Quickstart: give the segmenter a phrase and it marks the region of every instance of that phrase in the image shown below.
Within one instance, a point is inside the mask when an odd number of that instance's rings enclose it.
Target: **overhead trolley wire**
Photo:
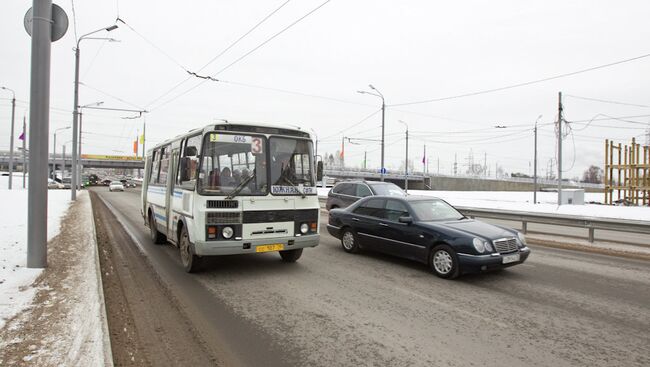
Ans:
[[[278,7],[268,14],[251,28],[233,42],[203,66],[195,72],[186,71],[189,75],[185,79],[178,83],[164,93],[147,104],[147,107],[157,102],[161,99],[165,97],[189,80],[196,76],[200,76],[196,74],[203,70],[237,44],[261,25],[265,22],[272,16],[285,6],[290,0],[287,0]]]
[[[650,57],[650,53],[618,61],[593,67],[587,68],[572,72],[557,75],[540,79],[494,88],[450,96],[403,103],[393,104],[389,106],[401,106],[421,104],[436,102],[461,98],[496,92],[520,87],[539,83],[562,78],[588,72],[621,64],[638,60],[645,58]]]
[[[217,81],[216,77],[241,61],[259,49],[297,24],[317,11],[332,0],[326,0],[318,6],[277,32],[267,39],[229,64],[210,76],[205,78],[199,83],[170,99],[151,109],[154,110],[166,105],[197,88],[208,80]]]

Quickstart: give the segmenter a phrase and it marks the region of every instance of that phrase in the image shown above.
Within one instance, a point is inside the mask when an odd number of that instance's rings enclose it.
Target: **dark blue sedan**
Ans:
[[[329,215],[328,233],[341,240],[342,246],[346,252],[354,253],[363,248],[418,261],[429,265],[435,274],[443,278],[454,278],[462,274],[499,269],[523,263],[531,253],[522,234],[515,230],[494,225],[468,218],[443,200],[426,196],[413,196],[403,197],[375,196],[362,199],[347,208],[330,210]]]

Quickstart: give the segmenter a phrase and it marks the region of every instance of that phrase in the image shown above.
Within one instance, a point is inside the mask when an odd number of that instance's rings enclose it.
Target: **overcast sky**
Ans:
[[[650,57],[571,76],[496,92],[432,102],[397,106],[392,105],[444,98],[532,81],[650,54],[649,1],[447,1],[332,0],[236,63],[231,64],[325,2],[325,0],[204,1],[76,1],[62,0],[55,2],[66,10],[71,24],[66,36],[52,45],[50,131],[72,124],[75,23],[77,36],[114,24],[119,16],[118,30],[96,34],[121,41],[84,40],[81,44],[81,70],[80,105],[103,101],[105,107],[150,110],[146,117],[148,146],[190,129],[221,120],[287,123],[314,130],[319,138],[318,153],[339,151],[343,136],[371,139],[380,138],[380,98],[356,93],[372,83],[386,98],[387,167],[397,169],[404,158],[404,126],[397,121],[404,120],[410,128],[410,152],[420,170],[425,143],[431,170],[449,174],[456,154],[461,173],[471,151],[476,162],[486,161],[493,174],[496,163],[510,172],[532,173],[533,125],[539,114],[539,174],[544,175],[556,148],[553,123],[557,117],[558,92],[564,92],[565,117],[573,130],[564,140],[565,177],[579,176],[591,164],[604,166],[604,138],[627,144],[634,137],[642,141],[650,116]],[[0,4],[1,66],[0,85],[16,90],[18,120],[26,113],[29,98],[30,40],[23,27],[23,18],[32,1],[4,0]],[[143,119],[124,119],[135,114],[88,110],[84,111],[84,153],[125,154],[132,152],[132,141],[142,128]],[[360,166],[367,150],[369,166],[379,167],[379,144],[368,142],[358,145],[346,144],[346,164]],[[9,149],[10,92],[0,91],[0,150]],[[273,11],[284,5],[272,16],[207,67],[200,69]],[[187,70],[216,77],[217,82],[188,77]],[[57,148],[71,139],[69,131],[58,133]],[[598,115],[624,118],[586,122]],[[597,102],[583,97],[626,103],[631,105]]]

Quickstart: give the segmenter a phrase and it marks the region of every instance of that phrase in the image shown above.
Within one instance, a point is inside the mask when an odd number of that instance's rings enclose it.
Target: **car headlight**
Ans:
[[[222,230],[222,236],[226,239],[230,239],[234,235],[234,231],[232,227],[224,227]]]
[[[489,241],[485,241],[484,244],[485,250],[488,252],[493,252],[493,248]]]
[[[482,240],[478,238],[474,238],[473,241],[473,245],[477,252],[478,251],[480,253],[484,253],[485,251],[485,242]]]
[[[524,234],[520,232],[517,232],[517,235],[520,242],[523,246],[527,246],[526,241]]]
[[[300,226],[300,231],[302,234],[306,234],[309,230],[309,227],[307,223],[302,223]]]

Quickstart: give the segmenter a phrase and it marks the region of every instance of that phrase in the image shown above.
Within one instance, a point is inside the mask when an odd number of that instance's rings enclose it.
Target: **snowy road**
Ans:
[[[276,254],[233,256],[213,259],[207,271],[192,276],[182,273],[177,251],[171,246],[153,246],[140,216],[138,192],[110,193],[104,188],[96,188],[97,192],[116,209],[117,215],[139,241],[146,257],[177,300],[198,334],[213,350],[233,354],[222,359],[241,365],[299,365],[328,366],[336,365],[415,366],[425,365],[542,366],[648,366],[650,360],[650,263],[585,253],[531,246],[534,252],[526,264],[497,273],[463,277],[455,282],[435,278],[424,265],[371,253],[352,255],[343,252],[338,241],[324,233],[319,247],[307,250],[297,264],[283,264]],[[130,246],[134,244],[119,242],[114,246]]]

